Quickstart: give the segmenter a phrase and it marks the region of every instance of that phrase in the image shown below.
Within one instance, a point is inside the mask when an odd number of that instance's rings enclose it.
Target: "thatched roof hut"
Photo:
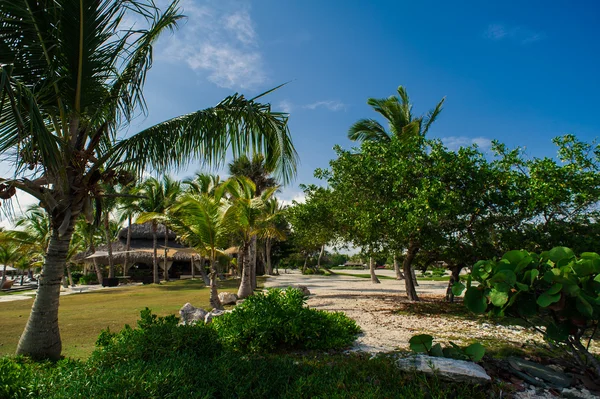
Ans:
[[[128,227],[124,228],[119,231],[117,240],[111,243],[111,247],[113,254],[113,258],[116,263],[123,263],[127,253],[129,253],[129,262],[151,264],[153,263],[153,236],[152,225],[150,222],[142,224],[135,224],[131,226],[131,236],[130,251],[127,252],[127,237]],[[177,235],[172,231],[166,229],[164,225],[158,225],[157,234],[157,256],[160,260],[164,260],[165,240],[165,234],[168,234],[167,239],[167,260],[171,261],[191,261],[192,257],[198,260],[200,257],[195,250],[183,245],[177,241]],[[97,248],[95,253],[87,252],[85,255],[77,257],[82,261],[94,259],[100,264],[104,265],[108,264],[108,245],[102,245]]]

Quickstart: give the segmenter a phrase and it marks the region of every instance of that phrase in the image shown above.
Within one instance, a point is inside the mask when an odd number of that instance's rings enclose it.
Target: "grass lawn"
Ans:
[[[135,325],[141,310],[148,306],[157,315],[177,314],[179,310],[187,301],[197,307],[209,308],[209,289],[205,287],[201,280],[182,280],[159,285],[134,286],[114,289],[106,289],[94,292],[60,296],[59,320],[64,357],[85,358],[94,350],[94,344],[101,330],[108,327],[113,331],[119,331],[126,324]],[[19,338],[22,333],[30,313],[33,299],[0,303],[1,332],[0,337],[0,356],[14,354]],[[219,291],[236,292],[240,280],[227,280],[219,283]]]

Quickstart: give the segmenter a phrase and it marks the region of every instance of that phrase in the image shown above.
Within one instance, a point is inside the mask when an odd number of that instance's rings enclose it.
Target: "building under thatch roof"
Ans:
[[[117,240],[111,243],[111,247],[115,264],[124,264],[128,257],[127,269],[133,266],[137,269],[145,269],[152,270],[153,262],[153,237],[152,224],[148,222],[143,224],[135,224],[131,226],[131,239],[129,252],[127,249],[127,235],[129,228],[124,228],[119,231]],[[177,235],[172,231],[166,229],[164,225],[158,225],[157,234],[157,256],[160,266],[164,271],[165,257],[165,234],[167,234],[167,269],[172,277],[178,277],[177,274],[190,273],[191,261],[195,261],[197,269],[202,258],[193,248],[186,246],[177,241]],[[93,254],[89,251],[84,254],[79,254],[76,258],[79,262],[89,263],[96,262],[101,265],[109,265],[108,245],[100,245]],[[129,272],[125,269],[124,274]]]

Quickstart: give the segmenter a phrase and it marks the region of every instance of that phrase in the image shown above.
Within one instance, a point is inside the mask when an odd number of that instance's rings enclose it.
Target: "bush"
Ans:
[[[587,350],[600,321],[600,255],[588,251],[577,258],[571,249],[563,247],[557,247],[539,254],[518,250],[508,252],[499,260],[486,260],[477,262],[468,278],[466,286],[459,282],[453,286],[454,294],[460,294],[466,288],[464,300],[466,306],[475,313],[489,312],[498,316],[508,315],[520,318],[537,330],[556,348],[561,348],[565,354],[569,355],[576,366],[585,368],[591,366],[600,378],[600,362]],[[479,282],[478,286],[471,286],[471,278]]]
[[[213,325],[217,332],[222,343],[227,348],[244,352],[260,352],[290,349],[318,349],[323,350],[344,348],[351,345],[360,330],[354,321],[341,312],[331,313],[305,307],[305,298],[300,290],[290,288],[284,291],[277,289],[271,289],[266,294],[262,293],[248,297],[245,301],[231,312],[215,319]]]
[[[198,356],[211,357],[221,352],[221,346],[218,341],[218,337],[213,328],[202,323],[195,325],[178,325],[178,318],[173,315],[159,317],[151,313],[150,309],[141,310],[141,315],[137,328],[133,329],[127,324],[119,333],[113,333],[108,329],[102,331],[96,342],[97,349],[91,354],[91,359],[98,362],[112,364],[122,361],[128,361],[139,360],[144,361],[155,358],[171,357],[183,353]]]
[[[80,278],[83,277],[83,273],[79,272],[72,272],[71,275],[74,284],[79,284],[80,282]]]
[[[94,273],[88,273],[88,274],[80,276],[79,279],[79,284],[85,284],[83,285],[94,284],[98,284],[98,279],[96,274]]]

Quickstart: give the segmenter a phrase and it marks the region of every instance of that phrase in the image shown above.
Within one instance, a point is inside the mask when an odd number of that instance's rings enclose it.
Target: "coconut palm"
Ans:
[[[136,220],[136,223],[142,223],[151,222],[153,234],[153,266],[154,284],[159,283],[158,270],[157,243],[157,229],[159,224],[165,225],[164,248],[164,281],[168,281],[168,269],[167,265],[168,243],[168,231],[170,223],[170,207],[175,204],[177,197],[182,193],[180,182],[173,179],[165,175],[161,181],[154,178],[149,178],[141,183],[138,193],[142,198],[136,203],[141,213]]]
[[[241,243],[239,253],[243,255],[242,268],[242,276],[238,293],[238,298],[244,298],[252,294],[254,289],[252,282],[253,278],[252,271],[253,273],[252,260],[256,255],[251,251],[257,247],[250,244],[256,241],[258,237],[269,235],[277,237],[277,229],[264,223],[266,202],[274,195],[278,187],[273,187],[265,190],[259,198],[255,196],[256,191],[254,183],[247,178],[231,179],[227,189],[231,197],[232,204],[227,211],[225,218],[230,230],[240,237]]]
[[[131,228],[134,216],[138,214],[140,210],[138,205],[140,198],[136,193],[138,189],[133,182],[126,185],[122,186],[117,207],[119,218],[119,222],[121,225],[127,221],[126,251],[123,264],[123,276],[126,276],[129,268],[130,261],[131,239]]]
[[[219,175],[208,174],[202,173],[196,173],[193,179],[185,179],[182,183],[187,186],[185,192],[192,194],[203,194],[212,195],[217,187],[222,183]]]
[[[392,96],[382,99],[369,98],[367,102],[375,111],[385,118],[388,123],[389,131],[375,119],[361,119],[350,127],[348,134],[348,138],[353,141],[389,141],[394,136],[399,138],[409,135],[426,135],[430,127],[441,111],[445,98],[438,103],[435,108],[431,110],[424,116],[415,117],[412,113],[412,105],[409,100],[408,94],[403,86],[399,86],[397,90],[399,96]]]
[[[98,184],[116,184],[130,172],[140,177],[146,168],[161,173],[170,168],[185,166],[194,158],[201,158],[204,164],[220,162],[230,148],[234,157],[250,151],[265,153],[267,163],[286,180],[293,178],[297,157],[287,128],[287,114],[272,112],[270,105],[237,94],[226,98],[216,106],[171,119],[124,138],[119,136],[133,118],[146,110],[143,90],[147,74],[152,64],[153,45],[164,32],[174,31],[183,17],[175,0],[162,11],[150,0],[88,0],[76,2],[69,0],[14,0],[0,2],[0,153],[4,158],[11,157],[16,169],[0,180],[0,197],[7,199],[20,189],[37,198],[50,216],[51,236],[33,308],[16,352],[33,357],[59,359],[62,347],[58,321],[59,292],[67,254],[75,222],[80,214],[90,207]],[[131,20],[139,21],[134,28],[124,25]]]
[[[0,282],[0,287],[4,286],[6,279],[6,270],[8,266],[12,267],[16,263],[23,257],[23,251],[21,247],[14,241],[10,240],[1,240],[4,241],[0,245],[0,264],[2,264],[3,268],[2,278]]]
[[[217,309],[222,309],[223,307],[218,297],[216,262],[218,255],[223,254],[219,249],[228,244],[230,231],[226,223],[225,216],[230,204],[224,197],[226,183],[214,189],[213,195],[205,194],[186,194],[171,208],[172,222],[172,227],[181,239],[200,253],[208,252],[210,261],[210,305]]]
[[[266,227],[264,236],[266,267],[266,271],[268,275],[274,275],[271,259],[272,251],[272,241],[277,239],[282,240],[286,238],[282,230],[279,228],[280,220],[283,214],[283,209],[277,198],[273,197],[266,201],[265,204],[263,224]]]

